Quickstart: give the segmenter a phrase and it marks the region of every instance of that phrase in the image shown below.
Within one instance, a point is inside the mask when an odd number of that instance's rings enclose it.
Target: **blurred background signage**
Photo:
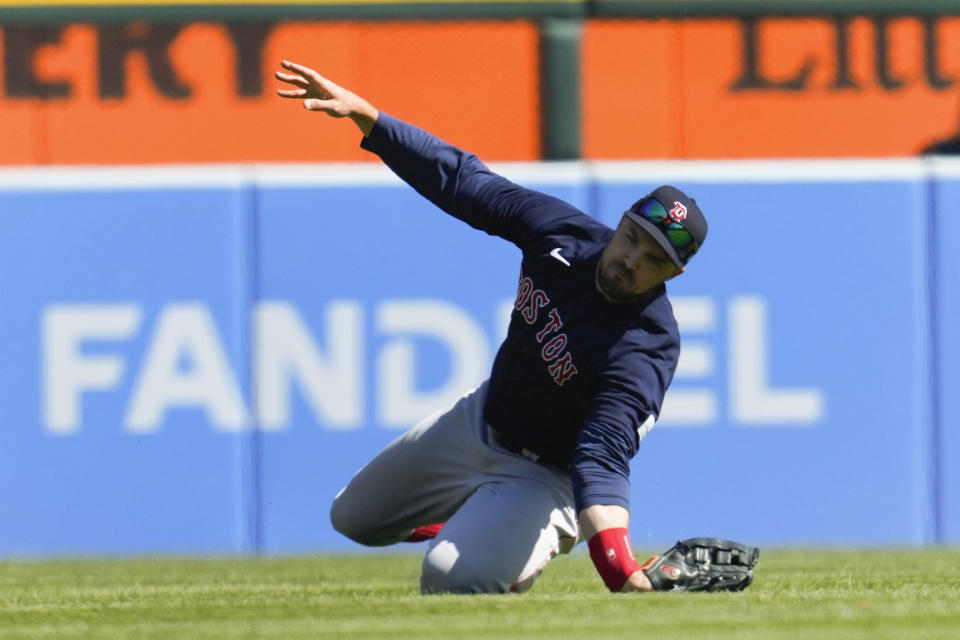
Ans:
[[[282,56],[307,62],[392,111],[492,160],[643,158],[849,157],[910,155],[960,133],[960,48],[960,18],[947,2],[701,2],[320,2],[0,3],[0,51],[3,61],[0,101],[0,164],[65,164],[262,161],[369,161],[348,129],[298,113],[273,98],[272,73]]]

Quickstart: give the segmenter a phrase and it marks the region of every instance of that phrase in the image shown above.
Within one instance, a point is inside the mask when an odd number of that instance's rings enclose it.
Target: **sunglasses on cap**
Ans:
[[[639,214],[642,218],[656,226],[662,232],[676,252],[681,261],[685,263],[698,251],[699,245],[690,232],[679,222],[671,218],[663,204],[653,197],[648,197],[641,202],[639,206],[631,209],[632,213]]]

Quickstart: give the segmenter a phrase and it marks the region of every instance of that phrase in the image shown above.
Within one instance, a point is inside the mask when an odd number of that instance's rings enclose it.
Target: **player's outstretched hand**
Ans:
[[[359,126],[364,135],[368,134],[379,115],[378,111],[364,99],[332,82],[311,68],[283,59],[281,66],[290,73],[276,70],[275,77],[294,88],[277,89],[277,94],[284,98],[303,99],[303,106],[310,111],[321,111],[337,118],[349,117]]]

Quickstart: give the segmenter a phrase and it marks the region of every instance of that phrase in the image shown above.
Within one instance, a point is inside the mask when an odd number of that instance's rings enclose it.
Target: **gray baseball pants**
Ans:
[[[356,474],[334,500],[330,514],[334,528],[356,542],[370,546],[384,546],[405,540],[418,527],[446,521],[438,536],[430,542],[422,565],[421,588],[422,593],[454,592],[471,593],[523,591],[529,588],[545,565],[558,553],[568,553],[577,542],[578,529],[569,475],[506,450],[493,441],[482,416],[487,386],[486,382],[447,409],[430,416],[391,443]]]

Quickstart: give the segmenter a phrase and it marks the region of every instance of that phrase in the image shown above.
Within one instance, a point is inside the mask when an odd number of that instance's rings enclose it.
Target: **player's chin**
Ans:
[[[623,300],[628,299],[635,295],[631,292],[630,284],[623,276],[616,273],[614,277],[608,277],[602,274],[599,281],[603,293],[611,300]]]

